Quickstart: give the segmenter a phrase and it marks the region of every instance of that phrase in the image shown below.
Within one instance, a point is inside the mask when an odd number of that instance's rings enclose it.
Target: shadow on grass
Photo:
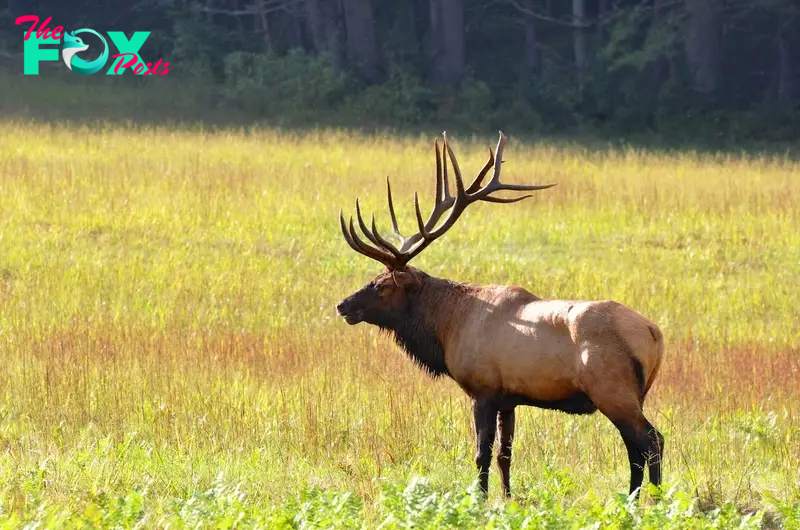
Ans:
[[[5,58],[0,63],[0,120],[91,127],[123,126],[133,128],[158,126],[189,130],[217,131],[262,128],[282,129],[302,134],[323,129],[343,130],[368,135],[382,134],[405,137],[434,136],[446,130],[492,144],[498,127],[523,142],[545,141],[550,144],[599,151],[628,148],[648,150],[655,153],[695,152],[699,154],[727,155],[744,157],[769,156],[800,160],[800,142],[743,141],[724,134],[707,135],[708,123],[696,128],[687,120],[684,130],[664,132],[651,131],[626,134],[618,128],[576,127],[558,130],[550,128],[535,130],[523,123],[490,124],[478,117],[472,122],[461,117],[458,123],[470,123],[468,131],[458,124],[428,123],[409,125],[390,125],[368,115],[354,115],[332,109],[285,108],[272,115],[257,115],[226,100],[223,87],[172,76],[79,76],[52,65],[43,65],[41,75],[22,76],[19,61]]]

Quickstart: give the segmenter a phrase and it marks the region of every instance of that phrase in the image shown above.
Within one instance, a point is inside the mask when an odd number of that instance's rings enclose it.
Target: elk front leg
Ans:
[[[480,487],[485,496],[488,494],[488,477],[492,456],[492,452],[495,436],[495,421],[498,411],[496,404],[491,400],[477,398],[473,400],[473,411],[476,431],[477,445],[477,453],[475,461],[479,472],[479,477]]]
[[[501,474],[502,486],[504,497],[510,497],[510,473],[512,449],[515,427],[515,410],[512,408],[508,410],[501,410],[497,416],[497,429],[500,440],[500,444],[497,456],[497,464]]]

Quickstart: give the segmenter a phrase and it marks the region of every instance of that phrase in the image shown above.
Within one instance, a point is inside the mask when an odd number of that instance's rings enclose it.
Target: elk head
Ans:
[[[428,276],[418,269],[408,266],[408,262],[453,226],[468,205],[480,201],[499,203],[513,203],[529,198],[531,194],[509,198],[497,197],[490,194],[501,190],[520,191],[534,191],[550,188],[556,184],[538,185],[521,185],[500,183],[500,175],[505,137],[501,131],[495,151],[489,151],[489,159],[469,186],[465,187],[457,160],[443,132],[443,147],[447,158],[443,158],[437,137],[434,144],[436,164],[436,186],[434,208],[427,221],[423,221],[418,195],[415,191],[414,201],[418,231],[409,237],[403,236],[399,230],[393,203],[390,183],[387,177],[387,190],[388,204],[393,230],[400,242],[399,247],[381,235],[376,226],[374,215],[371,220],[371,228],[367,226],[362,216],[358,199],[356,199],[356,216],[359,227],[371,245],[360,238],[355,228],[352,216],[347,224],[340,210],[339,218],[341,230],[349,246],[354,250],[385,265],[387,269],[361,289],[338,304],[337,310],[347,323],[352,325],[363,321],[384,328],[393,328],[412,302]],[[450,194],[447,157],[452,163],[455,182],[455,195]],[[482,186],[483,181],[491,168],[493,172],[488,184]],[[442,216],[448,212],[446,219],[437,227]]]

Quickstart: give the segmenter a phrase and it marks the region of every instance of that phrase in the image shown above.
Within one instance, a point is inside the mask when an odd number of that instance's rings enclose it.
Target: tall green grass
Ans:
[[[480,504],[468,490],[475,476],[469,402],[452,381],[432,382],[371,327],[347,327],[335,314],[334,305],[381,269],[347,248],[335,220],[340,208],[351,212],[356,194],[387,229],[384,178],[391,175],[402,226],[413,229],[412,191],[432,195],[432,137],[369,136],[339,131],[224,130],[3,122],[0,126],[0,511],[10,526],[51,520],[52,525],[191,526],[201,520],[244,525],[379,525],[555,526],[686,527],[753,525],[800,525],[800,407],[800,327],[795,309],[800,305],[800,164],[787,157],[588,149],[568,144],[520,143],[509,130],[503,178],[510,182],[559,182],[528,201],[510,206],[475,204],[448,234],[414,261],[431,274],[469,282],[520,284],[541,297],[619,300],[660,324],[667,340],[665,364],[644,411],[666,436],[666,501],[647,496],[641,509],[618,498],[627,487],[628,466],[623,445],[611,423],[600,416],[575,417],[529,408],[520,411],[512,474],[516,503],[502,503],[494,469],[489,504]],[[464,173],[478,170],[495,138],[450,131]]]

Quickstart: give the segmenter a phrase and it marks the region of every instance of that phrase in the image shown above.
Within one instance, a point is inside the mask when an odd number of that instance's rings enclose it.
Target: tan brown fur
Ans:
[[[581,390],[592,398],[594,384],[606,379],[627,383],[623,387],[635,390],[636,382],[626,355],[630,349],[643,366],[646,379],[651,385],[663,356],[663,340],[654,341],[651,329],[657,330],[656,325],[623,304],[607,301],[592,302],[555,300],[541,300],[521,287],[483,286],[462,284],[425,276],[415,306],[433,326],[444,348],[446,362],[452,378],[473,397],[503,393],[518,395],[545,401],[561,399]],[[614,389],[611,401],[620,401],[623,390]],[[638,392],[625,399],[640,399]],[[606,401],[603,396],[594,396],[600,401]]]
[[[542,300],[519,286],[476,286],[431,277],[407,263],[450,229],[469,205],[476,202],[513,203],[532,196],[499,197],[492,194],[499,191],[540,191],[556,185],[507,184],[500,181],[505,137],[501,131],[497,147],[471,184],[465,185],[454,153],[443,133],[443,159],[437,140],[434,144],[436,167],[436,187],[433,211],[425,222],[416,193],[414,202],[418,232],[406,238],[400,232],[394,210],[391,188],[387,178],[387,198],[393,230],[400,242],[399,248],[380,234],[373,218],[371,228],[366,225],[356,198],[356,220],[366,242],[358,235],[352,216],[348,224],[340,211],[339,224],[346,243],[355,251],[386,265],[387,270],[336,307],[350,325],[365,321],[393,334],[397,342],[416,363],[435,377],[446,375],[453,378],[473,399],[473,411],[478,449],[476,459],[481,489],[486,493],[492,448],[497,432],[501,445],[497,460],[505,495],[510,493],[510,467],[516,405],[530,405],[577,414],[589,414],[599,410],[618,428],[626,448],[630,466],[630,491],[635,492],[642,483],[644,463],[648,464],[651,484],[660,485],[663,436],[646,420],[641,407],[661,365],[664,350],[663,337],[657,326],[630,308],[613,301]],[[452,165],[456,195],[449,192],[448,159]],[[483,184],[491,168],[491,177]]]
[[[403,348],[425,367],[426,352],[415,351],[401,330],[402,323],[412,320],[433,337],[447,370],[428,369],[435,375],[446,374],[455,380],[475,401],[495,403],[498,416],[498,431],[502,433],[502,413],[508,418],[505,423],[513,433],[513,407],[519,404],[529,404],[576,413],[588,413],[599,410],[619,428],[628,446],[637,444],[650,448],[652,427],[642,413],[643,400],[654,381],[662,361],[664,349],[662,334],[655,324],[630,308],[613,301],[543,300],[520,287],[486,286],[460,283],[432,277],[409,266],[405,271],[385,271],[363,289],[341,303],[338,310],[344,315],[350,315],[353,307],[358,306],[357,318],[395,332]],[[501,467],[506,482],[510,458],[510,444]],[[633,359],[640,365],[642,381],[638,380]],[[632,489],[640,483],[640,479],[632,478]],[[659,452],[663,440],[656,434]],[[347,317],[349,323],[356,323],[354,317]],[[647,451],[629,448],[633,453]]]

